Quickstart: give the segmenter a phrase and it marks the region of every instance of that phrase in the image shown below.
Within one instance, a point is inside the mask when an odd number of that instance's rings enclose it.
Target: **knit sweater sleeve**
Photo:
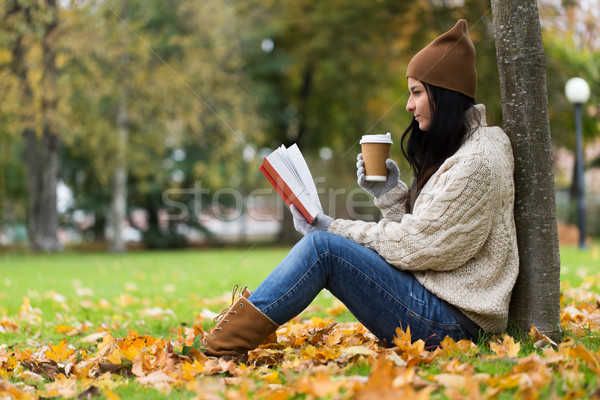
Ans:
[[[399,222],[405,214],[405,200],[408,193],[407,185],[404,182],[400,181],[398,185],[383,196],[374,199],[374,203],[381,211],[383,218],[392,221]]]
[[[391,264],[401,269],[417,271],[426,270],[448,271],[462,266],[477,253],[486,241],[493,220],[492,215],[505,194],[501,192],[505,185],[495,184],[495,179],[499,178],[489,160],[480,153],[457,156],[448,160],[425,186],[416,201],[412,214],[404,214],[400,221],[383,219],[377,223],[336,219],[329,227],[329,231],[348,238],[377,252]]]

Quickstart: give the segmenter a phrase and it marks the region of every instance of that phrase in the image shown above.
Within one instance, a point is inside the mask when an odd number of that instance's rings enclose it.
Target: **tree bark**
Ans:
[[[42,96],[41,103],[42,126],[40,135],[36,130],[35,119],[31,111],[25,110],[21,118],[23,139],[25,144],[26,184],[28,191],[28,219],[27,224],[30,248],[34,251],[52,252],[63,250],[57,236],[58,224],[57,197],[56,193],[58,180],[60,139],[56,127],[57,82],[56,55],[56,46],[55,42],[58,24],[58,7],[55,0],[44,0],[48,19],[44,21],[41,44],[43,68],[41,83]],[[19,35],[13,48],[13,71],[19,79],[22,98],[25,104],[33,105],[33,90],[29,82],[23,37]],[[24,9],[27,25],[33,23],[29,9]]]
[[[117,125],[118,129],[116,162],[113,178],[113,190],[111,204],[111,216],[110,220],[112,231],[112,236],[110,242],[110,252],[123,252],[126,250],[122,230],[122,226],[123,222],[126,218],[127,192],[127,168],[126,157],[128,137],[127,114],[126,102],[123,100],[119,106],[117,117]]]
[[[25,129],[23,133],[26,147],[25,154],[25,159],[27,166],[28,210],[28,223],[27,223],[30,248],[34,251],[52,252],[63,250],[57,235],[58,225],[57,198],[56,192],[59,163],[58,155],[60,143],[58,135],[45,132],[40,140],[33,129]]]
[[[515,160],[515,216],[520,264],[520,271],[512,296],[510,307],[511,319],[522,329],[528,331],[532,325],[555,340],[562,335],[560,324],[560,261],[557,230],[553,162],[548,109],[544,52],[536,0],[492,0],[492,13],[502,98],[503,126],[511,141]]]

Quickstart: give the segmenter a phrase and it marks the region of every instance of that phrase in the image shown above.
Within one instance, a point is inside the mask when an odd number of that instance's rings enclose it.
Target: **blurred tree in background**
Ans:
[[[573,105],[568,102],[564,94],[565,83],[569,78],[578,76],[584,78],[589,84],[591,91],[590,99],[583,109],[583,129],[585,148],[592,150],[593,146],[598,146],[598,138],[600,130],[600,27],[597,22],[600,18],[600,9],[598,1],[564,1],[559,3],[543,0],[540,4],[540,11],[544,35],[547,64],[547,81],[549,101],[549,113],[554,146],[558,148],[567,149],[573,152],[575,148],[575,133]],[[571,173],[559,173],[556,177],[556,186],[563,194],[557,204],[561,220],[573,224],[577,223],[576,202],[576,158],[572,157]],[[587,216],[587,233],[594,235],[600,234],[600,203],[588,186]],[[600,167],[600,156],[596,150],[596,159],[591,159],[584,162],[584,169]]]
[[[410,35],[404,35],[407,29],[416,29],[416,22],[406,13],[415,2],[379,1],[330,1],[304,0],[292,2],[254,1],[238,2],[239,12],[243,19],[249,20],[255,28],[245,36],[245,49],[246,71],[257,86],[260,114],[265,124],[265,141],[261,144],[271,148],[296,143],[309,156],[324,147],[329,148],[334,156],[332,162],[344,162],[348,172],[341,181],[352,181],[354,174],[354,160],[359,150],[358,141],[363,133],[393,130],[389,120],[376,127],[379,118],[389,107],[389,101],[383,95],[391,95],[394,103],[399,93],[385,93],[384,88],[395,85],[404,72],[394,64]],[[284,213],[280,241],[293,242],[296,234],[289,213]],[[323,177],[325,171],[313,168],[313,175]],[[336,169],[336,173],[343,174],[342,169]],[[340,175],[334,181],[340,182]]]
[[[2,113],[7,117],[6,126],[9,136],[14,139],[18,135],[23,144],[23,159],[25,167],[25,186],[27,190],[27,230],[30,246],[33,250],[49,252],[56,251],[62,248],[57,236],[58,223],[57,196],[56,192],[59,170],[59,149],[60,145],[57,85],[57,70],[56,63],[59,20],[59,8],[55,0],[26,2],[3,2],[1,10],[3,19],[2,42],[5,59],[3,71],[3,88],[5,108]]]
[[[296,142],[302,149],[312,150],[326,145],[343,152],[357,142],[360,135],[370,130],[374,122],[371,102],[381,97],[381,89],[402,77],[403,70],[391,71],[392,63],[399,56],[399,48],[396,42],[410,26],[415,27],[415,22],[406,17],[413,2],[382,1],[378,2],[336,0],[332,1],[303,0],[294,2],[249,1],[240,4],[241,12],[248,15],[254,26],[263,28],[246,36],[252,50],[247,52],[248,72],[255,81],[262,84],[261,111],[266,123],[268,144],[290,144]]]
[[[93,3],[72,8],[74,37],[66,45],[69,54],[65,72],[65,85],[69,90],[72,106],[65,112],[71,121],[67,159],[74,160],[64,172],[78,199],[101,221],[110,215],[112,251],[123,251],[123,241],[119,239],[120,223],[127,217],[126,206],[144,209],[148,216],[148,227],[144,232],[144,241],[150,247],[177,247],[185,244],[175,222],[160,227],[159,212],[165,206],[162,195],[165,189],[177,187],[193,187],[193,181],[200,179],[212,187],[227,185],[228,164],[237,157],[246,140],[257,134],[251,103],[243,101],[249,97],[242,85],[244,76],[240,70],[239,32],[231,15],[232,10],[215,1],[204,2],[202,8],[195,7],[192,1],[164,2],[128,1],[108,3],[99,8]],[[245,135],[235,130],[242,126],[249,131]]]
[[[484,0],[340,1],[207,0],[202,2],[145,0],[67,1],[54,4],[51,0],[0,0],[3,23],[0,29],[0,118],[0,220],[5,230],[34,217],[32,202],[42,191],[32,187],[25,161],[33,148],[24,132],[31,130],[38,141],[51,132],[62,167],[43,161],[36,175],[44,187],[55,187],[61,180],[74,193],[68,212],[61,211],[61,224],[84,229],[76,215],[93,216],[93,224],[86,228],[90,239],[103,241],[106,226],[112,250],[122,251],[121,222],[132,218],[132,211],[142,211],[147,219],[142,238],[148,247],[175,247],[185,245],[184,236],[189,229],[205,230],[201,216],[219,212],[222,217],[240,204],[235,196],[214,197],[215,192],[233,187],[243,198],[256,187],[269,187],[257,169],[261,155],[281,144],[299,143],[320,186],[348,191],[356,189],[354,163],[361,134],[391,131],[396,141],[392,152],[409,183],[411,176],[399,150],[399,138],[411,119],[405,108],[407,98],[405,69],[413,54],[460,18],[467,18],[477,51],[478,101],[487,104],[491,123],[499,124],[502,119],[498,73],[489,2]],[[593,96],[590,104],[597,104],[600,87],[597,29],[578,2],[539,2],[548,66],[548,93],[554,144],[573,148],[571,109],[563,95],[564,81],[578,74],[590,82]],[[344,195],[332,195],[323,199],[341,217],[351,217]],[[589,112],[584,119],[587,136],[598,134],[598,113]],[[293,240],[289,214],[284,212],[283,239]],[[49,216],[57,206],[46,200],[44,211]],[[362,205],[361,212],[376,216],[376,208]],[[29,225],[31,231],[54,227],[50,224]],[[53,3],[58,13],[48,12]]]

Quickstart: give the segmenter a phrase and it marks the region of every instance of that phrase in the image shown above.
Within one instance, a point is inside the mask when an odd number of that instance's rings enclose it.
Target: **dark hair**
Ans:
[[[428,131],[421,131],[417,122],[414,118],[404,133],[401,140],[402,151],[409,163],[414,173],[415,178],[407,196],[405,205],[407,213],[411,213],[415,201],[423,187],[432,175],[436,172],[446,159],[453,155],[461,146],[469,132],[469,128],[466,111],[475,104],[473,99],[461,93],[435,86],[422,82],[427,94],[431,111],[431,123]]]

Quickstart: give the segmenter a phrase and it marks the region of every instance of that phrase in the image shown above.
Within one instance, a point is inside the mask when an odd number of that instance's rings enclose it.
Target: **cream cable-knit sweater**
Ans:
[[[423,188],[414,205],[412,214],[404,214],[404,199],[408,189],[403,182],[374,202],[381,209],[383,217],[378,223],[337,219],[332,222],[328,231],[350,239],[375,251],[389,263],[399,269],[412,271],[419,282],[431,292],[456,307],[487,332],[498,332],[506,329],[511,292],[518,273],[518,253],[513,213],[514,195],[513,169],[514,162],[509,139],[500,127],[487,127],[484,105],[476,105],[467,111],[475,129],[458,151],[444,162]]]

